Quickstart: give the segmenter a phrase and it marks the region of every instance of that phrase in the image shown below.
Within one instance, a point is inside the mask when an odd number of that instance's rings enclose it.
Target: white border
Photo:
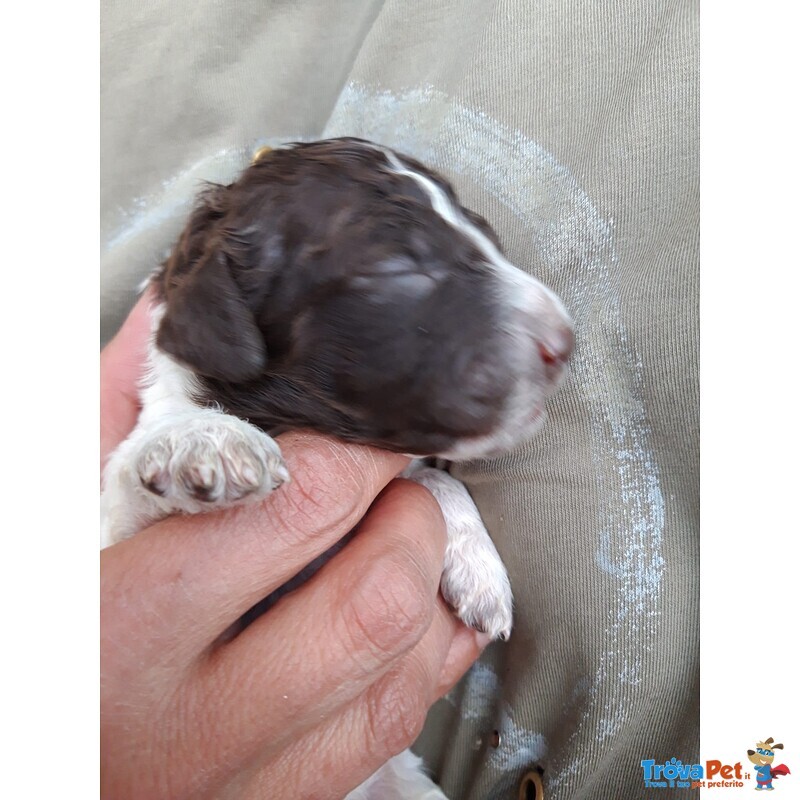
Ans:
[[[779,5],[705,4],[702,19],[702,108],[701,363],[702,425],[701,598],[702,663],[701,684],[701,758],[740,761],[747,769],[746,750],[755,748],[755,738],[773,737],[786,745],[774,763],[786,762],[794,774],[776,781],[774,797],[795,797],[800,793],[800,719],[797,700],[797,623],[799,572],[797,563],[800,427],[800,404],[797,386],[800,253],[798,215],[797,53],[795,12],[775,13]],[[728,797],[755,790],[752,780],[741,790],[706,789],[702,796]]]
[[[97,518],[98,464],[98,340],[99,130],[98,10],[93,4],[11,4],[2,9],[0,67],[3,85],[2,256],[2,306],[0,336],[3,343],[2,418],[3,532],[0,589],[3,612],[3,758],[2,795],[10,797],[90,797],[98,793],[98,663],[99,659]]]

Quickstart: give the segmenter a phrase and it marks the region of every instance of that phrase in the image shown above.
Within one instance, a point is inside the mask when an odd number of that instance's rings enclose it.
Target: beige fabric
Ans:
[[[695,3],[468,2],[289,2],[176,0],[170,4],[112,2],[104,6],[102,26],[102,336],[111,335],[133,301],[135,287],[159,259],[177,232],[201,180],[231,180],[258,144],[348,134],[379,140],[428,162],[451,178],[465,201],[494,223],[513,262],[539,276],[564,298],[577,323],[577,348],[570,377],[550,407],[550,424],[535,441],[502,459],[460,467],[511,573],[517,603],[515,632],[508,644],[493,646],[463,684],[436,707],[418,747],[453,799],[515,798],[520,777],[531,765],[543,768],[548,798],[643,798],[641,759],[694,761],[698,750],[698,85],[698,10]]]

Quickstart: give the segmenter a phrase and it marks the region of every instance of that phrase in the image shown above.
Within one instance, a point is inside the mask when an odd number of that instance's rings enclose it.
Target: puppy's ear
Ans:
[[[182,270],[178,280],[165,286],[166,310],[159,327],[156,342],[160,348],[201,375],[231,382],[242,382],[258,377],[263,371],[267,362],[266,346],[253,316],[231,274],[227,256],[219,246],[205,249],[194,264],[186,271]]]

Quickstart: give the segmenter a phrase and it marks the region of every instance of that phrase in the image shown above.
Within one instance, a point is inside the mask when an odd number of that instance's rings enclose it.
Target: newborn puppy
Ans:
[[[544,419],[543,402],[559,383],[573,343],[571,320],[555,294],[505,260],[495,234],[484,219],[461,206],[448,182],[415,160],[368,142],[349,138],[294,145],[266,153],[229,186],[212,186],[203,193],[171,256],[151,280],[156,299],[147,379],[142,390],[142,412],[136,428],[106,464],[102,501],[104,546],[115,542],[172,513],[195,513],[261,499],[290,478],[272,434],[294,428],[309,428],[343,439],[409,454],[459,460],[500,454],[532,435]],[[462,621],[497,638],[508,638],[512,623],[512,596],[506,572],[466,488],[447,473],[416,463],[404,475],[428,487],[441,505],[449,532],[441,591]],[[412,797],[434,785],[416,771],[418,761],[409,752],[394,759],[351,797]]]

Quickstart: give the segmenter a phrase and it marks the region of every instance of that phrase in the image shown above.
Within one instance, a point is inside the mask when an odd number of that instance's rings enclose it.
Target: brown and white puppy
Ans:
[[[543,402],[559,383],[573,344],[572,322],[553,292],[508,262],[487,221],[460,205],[449,183],[416,160],[357,138],[290,145],[261,157],[231,185],[207,188],[166,264],[150,279],[156,295],[148,376],[142,390],[142,412],[136,429],[111,457],[103,475],[103,545],[109,545],[172,513],[195,513],[261,499],[290,478],[273,435],[291,428],[310,428],[352,442],[367,443],[403,453],[459,460],[500,454],[532,435],[544,419]],[[449,531],[441,591],[463,621],[498,638],[508,637],[512,622],[512,596],[506,572],[466,488],[446,472],[415,464],[405,474],[429,488],[441,505]],[[402,753],[351,797],[414,797],[432,786],[417,770],[416,758]]]

